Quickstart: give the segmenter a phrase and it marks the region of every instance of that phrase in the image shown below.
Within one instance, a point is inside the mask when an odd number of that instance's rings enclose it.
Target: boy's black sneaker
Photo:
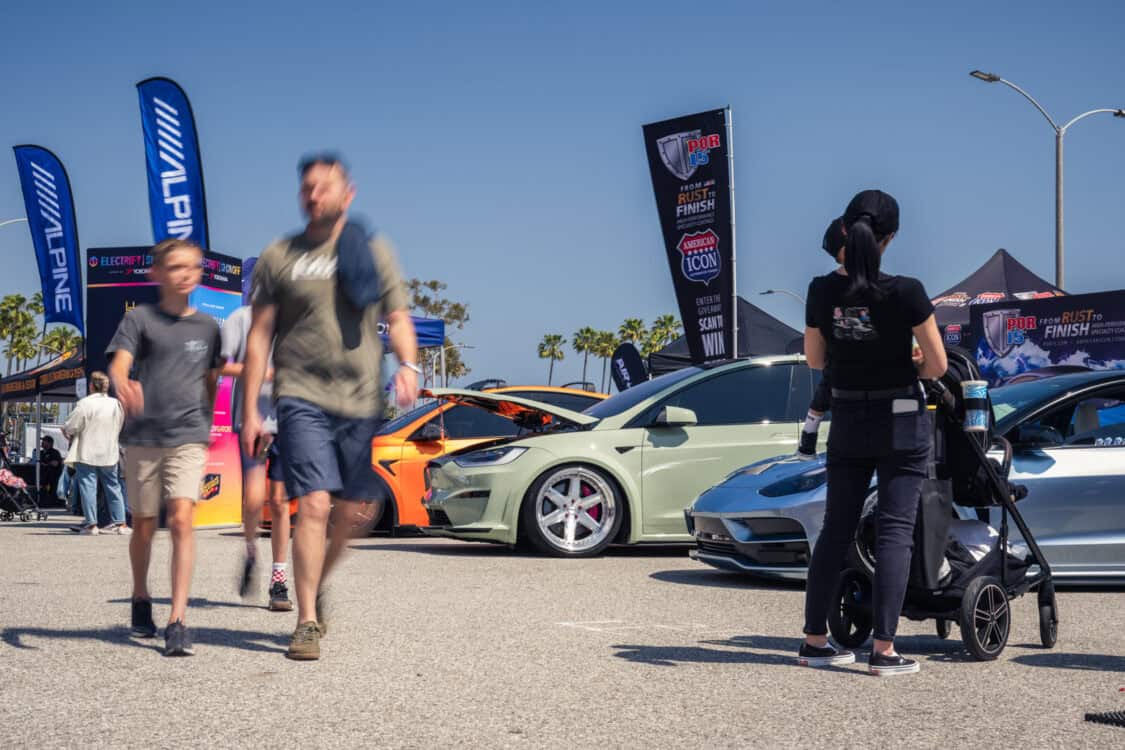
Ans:
[[[256,566],[256,558],[247,556],[244,561],[239,587],[239,593],[242,598],[248,598],[254,590],[254,577]]]
[[[889,656],[880,654],[872,651],[869,661],[869,672],[873,675],[881,677],[915,673],[921,669],[917,661],[903,657],[897,653]]]
[[[806,642],[801,645],[798,655],[798,664],[802,666],[815,667],[840,666],[855,663],[855,654],[849,650],[836,648],[833,644],[829,643],[823,648],[811,646]]]
[[[810,433],[800,429],[799,437],[798,456],[807,459],[811,459],[816,457],[817,433]]]
[[[177,621],[169,624],[166,628],[165,633],[166,644],[163,655],[171,657],[194,655],[193,646],[187,630],[182,621]]]
[[[151,638],[156,636],[157,632],[157,628],[152,617],[152,605],[150,600],[136,600],[134,599],[131,604],[131,635],[138,637]]]
[[[293,606],[288,594],[288,589],[285,583],[279,581],[272,584],[269,591],[269,610],[274,611],[291,611]]]

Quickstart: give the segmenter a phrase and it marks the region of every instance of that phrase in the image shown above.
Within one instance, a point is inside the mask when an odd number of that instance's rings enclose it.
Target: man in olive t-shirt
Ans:
[[[332,154],[302,159],[300,200],[308,221],[305,232],[270,245],[259,257],[254,273],[253,319],[247,344],[242,440],[250,447],[262,430],[258,399],[272,343],[275,373],[274,385],[284,476],[289,495],[299,500],[299,522],[294,533],[293,552],[298,624],[286,656],[301,660],[319,659],[319,642],[327,627],[320,584],[354,533],[375,518],[373,502],[386,492],[371,466],[371,441],[379,423],[382,398],[380,372],[382,345],[378,330],[381,319],[388,322],[391,347],[402,365],[393,379],[398,403],[405,407],[417,397],[416,342],[405,287],[390,243],[378,236],[370,239],[346,218],[355,192],[344,164]],[[326,551],[325,542],[330,511],[332,516],[332,537]]]

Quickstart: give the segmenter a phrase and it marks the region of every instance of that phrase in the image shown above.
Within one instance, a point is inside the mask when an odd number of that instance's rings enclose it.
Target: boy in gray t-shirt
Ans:
[[[153,247],[151,276],[160,284],[159,305],[139,305],[124,316],[106,352],[112,357],[108,374],[127,415],[120,441],[125,447],[125,475],[135,528],[129,547],[133,578],[132,607],[132,634],[150,638],[156,635],[147,575],[160,506],[165,505],[172,544],[172,607],[165,633],[165,656],[185,656],[193,653],[191,640],[184,624],[194,561],[193,516],[207,455],[217,382],[222,361],[219,325],[213,318],[192,308],[187,299],[202,277],[202,249],[184,240],[166,240]]]

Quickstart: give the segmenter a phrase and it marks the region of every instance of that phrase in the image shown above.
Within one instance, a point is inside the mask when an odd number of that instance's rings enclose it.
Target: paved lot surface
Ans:
[[[1125,710],[1125,651],[1120,630],[1125,617],[1125,593],[1090,589],[1060,593],[1061,635],[1056,650],[1040,649],[1033,598],[1016,601],[1016,624],[1009,647],[997,663],[969,662],[956,640],[939,641],[928,624],[904,623],[900,649],[923,658],[923,672],[913,677],[878,680],[857,667],[818,672],[793,666],[803,593],[799,588],[757,584],[706,569],[678,550],[621,550],[599,560],[563,561],[509,553],[499,548],[424,539],[361,539],[333,582],[334,616],[320,663],[293,663],[282,656],[296,617],[241,602],[233,590],[241,543],[228,529],[198,534],[198,563],[189,622],[198,646],[194,659],[164,659],[155,648],[163,641],[135,641],[127,635],[127,539],[78,537],[51,522],[0,524],[0,747],[476,747],[499,748],[830,747],[1123,747],[1125,730],[1083,722],[1085,711]],[[167,613],[169,540],[159,534],[153,568],[158,623]]]

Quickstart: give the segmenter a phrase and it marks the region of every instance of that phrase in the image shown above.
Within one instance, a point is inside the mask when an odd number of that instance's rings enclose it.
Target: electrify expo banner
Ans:
[[[81,290],[82,282],[78,246],[78,236],[74,205],[67,173],[58,158],[47,149],[33,145],[21,145],[14,148],[28,222],[39,267],[44,307],[44,322],[69,324],[84,332]]]
[[[644,140],[667,257],[692,361],[698,363],[728,359],[735,356],[734,283],[734,257],[727,110],[714,110],[643,126]]]
[[[1125,290],[1118,291],[1066,296],[977,306],[971,310],[971,331],[979,332],[975,347],[976,358],[983,374],[993,386],[1008,382],[1025,373],[1043,370],[1041,374],[1113,369],[1125,370]]]
[[[205,249],[209,246],[203,177],[199,146],[191,107],[186,95],[179,85],[170,79],[158,77],[145,80],[137,84],[145,146],[150,212],[155,243],[170,238],[191,240]]]
[[[152,260],[149,246],[87,249],[87,307],[89,311],[89,325],[87,335],[87,371],[107,369],[105,351],[123,315],[138,304],[157,304],[159,295],[157,286],[149,277]],[[233,380],[223,377],[220,382],[216,400],[206,469],[200,492],[195,518],[195,526],[223,526],[241,523],[241,466],[237,435],[233,433],[230,408]],[[240,259],[206,251],[203,262],[203,280],[189,299],[193,307],[212,316],[222,325],[228,316],[242,304],[242,268]]]

